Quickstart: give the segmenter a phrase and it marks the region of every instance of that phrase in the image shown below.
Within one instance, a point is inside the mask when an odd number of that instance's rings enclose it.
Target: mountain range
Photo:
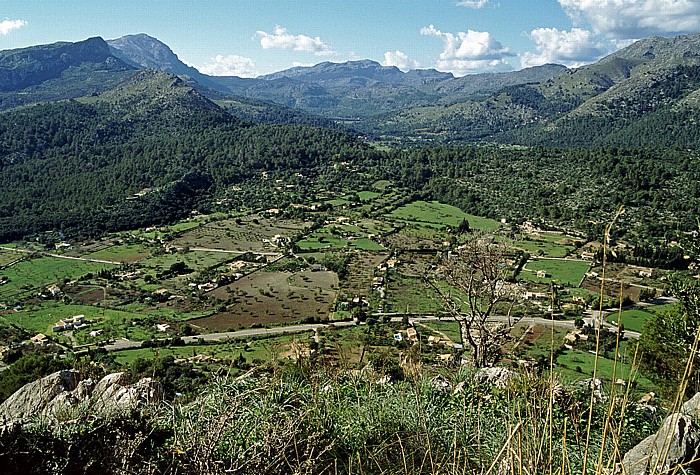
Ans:
[[[694,118],[700,97],[700,34],[641,40],[590,65],[574,69],[551,64],[511,72],[481,74],[459,77],[432,69],[404,71],[367,60],[336,63],[325,62],[309,67],[297,67],[256,78],[209,76],[182,62],[167,45],[143,33],[110,40],[92,38],[76,43],[58,43],[0,52],[0,110],[30,104],[102,94],[144,69],[155,69],[177,76],[236,117],[256,123],[297,123],[328,127],[346,127],[377,141],[405,143],[498,143],[532,145],[583,146],[599,145],[672,146],[691,148],[697,145]]]

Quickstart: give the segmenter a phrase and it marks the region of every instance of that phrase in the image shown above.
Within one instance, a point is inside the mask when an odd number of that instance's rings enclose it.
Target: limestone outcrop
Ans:
[[[91,378],[83,379],[77,370],[62,370],[23,386],[0,405],[0,431],[13,426],[31,424],[41,422],[56,422],[91,417],[109,417],[127,413],[145,405],[162,399],[162,386],[150,378],[144,378],[130,385],[124,373],[109,374],[96,383]]]
[[[682,473],[696,473],[700,468],[700,427],[697,422],[700,418],[700,393],[698,393],[681,407],[680,411],[672,414],[665,418],[658,432],[646,438],[631,450],[625,454],[623,461],[623,473],[630,475],[648,475],[662,473],[670,473],[678,467],[684,467]]]

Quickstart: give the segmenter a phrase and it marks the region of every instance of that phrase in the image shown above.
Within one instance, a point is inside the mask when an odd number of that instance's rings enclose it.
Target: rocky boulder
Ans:
[[[700,468],[700,427],[697,422],[700,415],[700,392],[683,405],[680,412],[674,413],[665,418],[658,432],[648,437],[626,453],[623,460],[624,472],[629,475],[643,475],[670,472],[679,467],[683,466],[683,473],[696,473]]]
[[[162,386],[149,378],[145,378],[133,384],[129,384],[124,373],[118,373],[107,375],[96,383],[91,379],[82,379],[80,372],[73,370],[64,370],[52,374],[22,387],[0,405],[0,431],[16,425],[24,425],[42,421],[62,421],[86,417],[109,417],[127,413],[145,405],[162,399]]]
[[[507,386],[512,381],[517,377],[517,373],[504,367],[486,367],[481,369],[475,374],[474,378],[477,382],[503,388]]]

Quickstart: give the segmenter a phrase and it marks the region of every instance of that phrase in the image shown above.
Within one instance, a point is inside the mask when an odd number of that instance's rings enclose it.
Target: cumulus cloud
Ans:
[[[597,60],[610,50],[590,31],[574,27],[571,31],[560,30],[553,28],[538,28],[530,32],[528,36],[535,42],[537,53],[527,52],[521,55],[520,59],[522,67],[529,67],[552,63],[562,64],[571,67],[578,67]]]
[[[202,73],[214,76],[227,76],[250,77],[255,77],[259,75],[256,69],[255,64],[252,59],[236,55],[230,55],[226,56],[218,55],[199,69]]]
[[[394,66],[403,71],[406,71],[411,69],[415,69],[419,67],[419,63],[416,61],[411,59],[404,53],[398,50],[394,51],[388,51],[384,53],[384,61],[382,64],[385,66]]]
[[[513,56],[509,49],[493,38],[489,32],[481,32],[469,30],[455,34],[442,32],[431,25],[421,29],[420,33],[425,36],[431,36],[439,38],[443,41],[443,50],[437,62],[437,69],[453,72],[456,76],[486,70],[509,69],[510,67],[504,59],[509,56]]]
[[[557,0],[570,18],[578,25],[588,22],[595,33],[604,35],[614,40],[632,40],[654,35],[665,36],[697,32],[700,28],[700,3],[696,0]]]
[[[489,0],[464,0],[459,2],[455,5],[468,8],[475,9],[479,9],[485,7],[488,3]]]
[[[12,31],[23,27],[27,25],[27,21],[19,19],[14,20],[6,19],[0,22],[0,33],[4,36],[8,35]]]
[[[287,32],[285,28],[277,26],[272,34],[262,31],[257,31],[256,34],[260,39],[261,46],[265,49],[287,49],[297,51],[309,52],[317,56],[326,56],[336,54],[332,47],[318,37],[313,38],[305,35],[293,35]]]

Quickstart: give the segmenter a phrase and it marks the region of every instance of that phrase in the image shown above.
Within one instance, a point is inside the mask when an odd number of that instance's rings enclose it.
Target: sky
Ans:
[[[65,41],[77,41],[96,36],[111,39],[130,34],[145,33],[164,42],[185,62],[208,74],[253,77],[297,66],[307,66],[327,61],[335,62],[368,59],[404,70],[433,68],[460,76],[477,73],[515,70],[548,63],[557,63],[575,67],[590,63],[637,40],[652,36],[671,36],[700,32],[700,0],[188,0],[0,0],[0,50]]]

